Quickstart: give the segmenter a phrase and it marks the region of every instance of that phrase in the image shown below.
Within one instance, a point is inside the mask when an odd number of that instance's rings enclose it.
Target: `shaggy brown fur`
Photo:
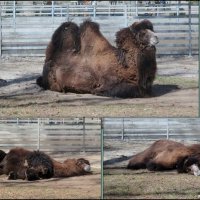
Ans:
[[[18,172],[21,168],[25,169],[27,165],[26,163],[26,159],[29,154],[31,151],[26,150],[22,148],[13,148],[15,149],[11,149],[5,157],[0,164],[0,168],[3,170],[3,174],[9,175],[9,173],[13,171],[14,172],[18,173]]]
[[[41,178],[51,178],[53,175],[53,163],[50,157],[49,156],[42,152],[36,151],[30,151],[23,148],[12,148],[7,154],[1,162],[0,161],[1,174],[4,174],[9,175],[8,179],[22,179],[33,180],[37,180]]]
[[[98,24],[87,20],[81,24],[79,29],[73,22],[67,22],[61,25],[55,32],[50,43],[47,48],[46,53],[46,58],[42,76],[37,79],[37,84],[45,89],[61,92],[90,93],[97,95],[126,98],[131,97],[143,97],[151,95],[151,89],[156,73],[156,50],[154,44],[150,44],[152,37],[158,42],[157,37],[153,35],[153,26],[151,22],[147,20],[136,22],[130,26],[119,31],[116,35],[116,42],[117,48],[112,46],[101,33]],[[63,35],[63,31],[67,26],[67,32]],[[58,38],[66,38],[63,40]]]
[[[88,174],[90,174],[90,165],[89,161],[83,158],[77,159],[67,159],[62,163],[55,160],[51,158],[43,152],[37,151],[30,151],[23,148],[13,148],[8,153],[0,163],[0,175],[4,174],[8,175],[8,179],[26,179],[31,181],[40,179],[44,179],[54,177],[60,177],[58,178],[65,177],[78,176]]]
[[[132,169],[139,169],[146,168],[149,170],[157,171],[166,170],[177,169],[179,173],[180,172],[188,172],[188,167],[191,165],[200,161],[200,156],[196,155],[200,155],[200,144],[195,144],[190,146],[186,146],[183,144],[174,141],[166,140],[159,140],[154,143],[148,148],[142,152],[137,154],[131,158],[127,167],[127,168]]]

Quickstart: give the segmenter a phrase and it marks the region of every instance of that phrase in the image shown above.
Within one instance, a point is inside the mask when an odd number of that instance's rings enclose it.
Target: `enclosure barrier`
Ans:
[[[103,128],[104,134],[104,139],[108,141],[109,140],[120,140],[149,141],[155,141],[161,139],[185,140],[200,141],[200,118],[104,118]]]
[[[100,24],[100,29],[107,39],[115,46],[115,33],[122,28],[129,26],[134,22],[145,18],[151,20],[154,26],[154,29],[158,36],[160,41],[157,47],[157,55],[198,55],[198,26],[199,22],[198,13],[198,5],[191,5],[189,0],[184,2],[186,3],[165,5],[159,5],[151,4],[147,7],[138,4],[137,6],[124,4],[125,5],[71,5],[69,4],[65,6],[58,5],[28,6],[19,6],[15,5],[7,6],[1,6],[0,15],[0,55],[4,56],[44,56],[46,47],[55,29],[64,21],[72,21],[79,24],[85,19],[90,18],[94,21]]]
[[[47,152],[57,152],[55,153],[64,152],[100,152],[101,132],[101,122],[99,118],[74,118],[52,119],[45,119],[39,118],[37,119],[4,119],[0,120],[0,149],[7,151],[11,148],[16,147],[24,147],[29,149],[40,150]]]
[[[102,136],[106,141],[111,140],[154,141],[161,139],[186,140],[200,141],[200,136],[199,132],[200,128],[200,118],[101,118],[69,118],[57,119],[39,118],[37,119],[0,119],[0,149],[5,150],[15,147],[23,147],[31,149],[37,149],[48,152],[100,152],[101,148]]]

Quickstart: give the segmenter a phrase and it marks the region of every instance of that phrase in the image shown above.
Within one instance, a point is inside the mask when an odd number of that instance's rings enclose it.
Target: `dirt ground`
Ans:
[[[7,180],[7,177],[3,175],[0,178],[0,199],[99,199],[101,194],[101,172],[100,167],[101,169],[100,157],[101,159],[100,153],[91,154],[87,153],[84,157],[90,161],[92,170],[92,175],[88,175],[76,177],[64,178],[53,178],[46,180],[42,180],[31,182],[30,181],[18,180],[13,181],[11,180]],[[77,158],[81,155],[73,155],[61,158],[61,155],[53,155],[53,159],[54,158],[61,161],[67,158]]]
[[[150,172],[146,169],[138,170],[133,170],[125,169],[128,163],[128,159],[122,162],[116,162],[116,160],[110,164],[104,166],[104,198],[107,199],[172,199],[196,199],[200,198],[200,192],[199,188],[200,182],[200,177],[195,177],[194,175],[186,174],[179,174],[175,171],[157,172]],[[131,156],[137,153],[142,151],[148,147],[154,142],[150,141],[136,141],[108,140],[104,142],[104,161],[111,160],[124,156]],[[184,143],[186,144],[196,143],[197,142],[189,141]]]
[[[69,116],[76,117],[109,117],[113,116],[126,117],[132,116],[143,117],[155,117],[169,116],[182,117],[194,117],[198,116],[198,56],[190,57],[186,56],[184,57],[163,57],[157,59],[158,68],[157,77],[154,83],[153,89],[154,97],[150,98],[121,99],[96,96],[88,94],[61,93],[50,91],[45,91],[36,85],[36,79],[42,72],[44,58],[27,58],[3,57],[0,61],[1,72],[0,79],[0,102],[1,113],[0,117],[22,117],[65,117]],[[3,80],[7,80],[6,84]]]

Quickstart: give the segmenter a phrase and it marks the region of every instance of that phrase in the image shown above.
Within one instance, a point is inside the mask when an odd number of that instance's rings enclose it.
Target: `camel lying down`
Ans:
[[[52,178],[53,177],[57,178],[64,177],[79,176],[84,175],[91,174],[91,170],[89,161],[83,158],[75,159],[67,159],[62,163],[55,160],[43,152],[37,151],[30,151],[23,148],[12,148],[7,154],[3,151],[0,151],[0,175],[4,174],[8,175],[8,179],[13,179],[11,180],[20,179],[32,181],[35,180]]]
[[[157,171],[172,170],[176,169],[179,173],[191,173],[195,175],[195,176],[199,176],[200,174],[200,144],[195,144],[188,146],[185,145],[181,143],[169,140],[159,140],[155,142],[150,146],[150,147],[140,153],[137,154],[132,157],[129,161],[127,168],[130,169],[134,170],[141,169],[147,169],[151,171]]]

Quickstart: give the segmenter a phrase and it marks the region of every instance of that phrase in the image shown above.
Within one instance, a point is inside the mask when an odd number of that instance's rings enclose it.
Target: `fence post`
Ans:
[[[38,137],[37,150],[41,149],[40,148],[40,118],[38,118]]]
[[[69,4],[67,4],[67,21],[69,21]]]
[[[169,119],[167,119],[167,139],[169,139]]]
[[[138,1],[135,1],[135,6],[136,12],[135,10],[135,15],[138,16]]]
[[[103,169],[104,154],[104,118],[99,119],[101,120],[101,136],[100,134],[101,142],[101,169]],[[104,191],[104,186],[103,188],[104,182],[104,178],[101,178],[101,187],[102,185],[101,190],[101,197],[103,197]],[[101,170],[101,177],[103,177],[103,170]]]
[[[51,12],[53,24],[54,24],[54,1],[52,1]]]
[[[156,5],[156,16],[159,16],[159,5]]]
[[[127,12],[127,5],[125,5],[124,8],[125,22],[125,27],[129,26],[128,25]]]
[[[16,27],[16,1],[13,1],[13,23],[15,29]]]
[[[193,56],[192,55],[192,37],[191,30],[192,32],[191,27],[191,1],[189,1],[188,3],[188,7],[189,11],[188,9],[189,18],[188,16],[189,22],[188,21],[189,24],[189,57]]]
[[[122,133],[121,138],[123,141],[124,139],[124,118],[122,118],[122,126],[121,135]]]
[[[85,143],[85,117],[83,117],[83,150],[84,154],[86,150]]]
[[[177,1],[176,4],[176,11],[177,11],[176,15],[179,16],[179,1]]]
[[[93,17],[96,17],[96,4],[94,4],[93,7]]]
[[[2,55],[2,15],[1,12],[2,14],[1,6],[0,7],[0,58]]]
[[[200,13],[200,1],[198,2],[198,6],[199,6],[198,8],[198,13]],[[198,33],[200,33],[200,25],[198,25]],[[200,60],[200,54],[199,54],[200,50],[198,49],[198,53],[199,55],[198,55],[198,58]],[[200,47],[200,39],[198,40],[198,47]],[[199,109],[198,116],[200,116],[200,109]],[[199,70],[199,77],[200,77],[200,70]],[[199,99],[200,99],[200,94],[199,94]],[[200,92],[199,93],[200,93]]]

